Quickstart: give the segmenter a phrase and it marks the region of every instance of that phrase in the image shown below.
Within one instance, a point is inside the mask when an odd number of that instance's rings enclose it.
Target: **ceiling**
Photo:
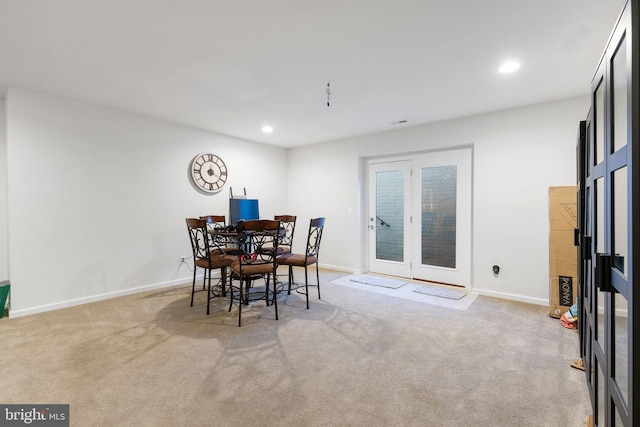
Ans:
[[[10,86],[40,91],[120,109],[275,146],[292,147],[588,94],[590,79],[625,0],[461,0],[87,0],[0,0],[0,96]],[[510,75],[499,74],[497,68],[506,59],[520,60],[522,68]],[[268,136],[260,130],[265,123],[275,128]],[[330,83],[330,107],[325,91]]]

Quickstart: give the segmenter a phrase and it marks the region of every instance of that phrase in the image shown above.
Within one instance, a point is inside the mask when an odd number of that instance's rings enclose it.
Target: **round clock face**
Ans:
[[[191,172],[194,183],[201,189],[206,192],[217,192],[223,187],[227,179],[227,169],[225,164],[221,158],[213,154],[203,153],[194,158],[191,165]]]

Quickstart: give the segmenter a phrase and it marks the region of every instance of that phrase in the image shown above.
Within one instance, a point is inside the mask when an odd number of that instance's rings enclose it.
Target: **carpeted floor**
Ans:
[[[198,294],[195,306],[189,308],[190,284],[19,318],[0,319],[0,379],[0,403],[69,403],[72,426],[512,426],[555,427],[581,426],[590,409],[584,373],[568,366],[578,353],[578,335],[547,315],[547,308],[479,296],[465,311],[330,283],[348,274],[325,270],[321,273],[322,301],[312,288],[310,311],[299,294],[279,296],[280,321],[275,321],[272,308],[256,303],[243,310],[243,326],[238,329],[236,308],[229,314],[225,299],[214,300],[211,316],[206,316],[206,295]]]

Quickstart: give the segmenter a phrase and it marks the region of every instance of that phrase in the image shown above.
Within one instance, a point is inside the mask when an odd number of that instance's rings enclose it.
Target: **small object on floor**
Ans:
[[[593,422],[593,418],[592,415],[589,415],[585,420],[583,425],[585,426],[583,427],[592,427],[594,426]]]
[[[579,319],[575,316],[572,316],[570,311],[566,311],[568,312],[563,313],[560,318],[562,326],[569,329],[577,329],[577,319]]]
[[[463,290],[454,288],[453,286],[447,286],[449,287],[421,284],[420,286],[413,290],[413,292],[443,298],[454,300],[458,300],[462,298],[468,294]]]
[[[583,362],[582,359],[574,359],[570,366],[576,369],[578,369],[584,371],[585,371],[585,367]]]
[[[365,274],[351,276],[349,280],[355,282],[364,284],[369,285],[382,287],[396,289],[401,287],[407,284],[409,282],[402,280],[398,280],[384,277]]]

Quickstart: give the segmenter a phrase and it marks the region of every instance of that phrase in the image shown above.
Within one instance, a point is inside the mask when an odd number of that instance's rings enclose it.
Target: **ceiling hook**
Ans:
[[[326,90],[327,98],[327,107],[330,107],[330,98],[331,92],[330,88],[330,84],[328,81]]]

